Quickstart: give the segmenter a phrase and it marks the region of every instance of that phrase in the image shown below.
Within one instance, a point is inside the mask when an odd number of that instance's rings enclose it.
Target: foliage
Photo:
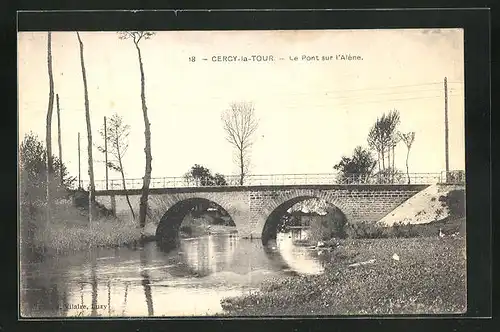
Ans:
[[[409,174],[409,165],[408,163],[410,150],[415,138],[415,132],[411,132],[407,133],[398,133],[400,140],[402,140],[405,144],[407,148],[406,167],[407,170],[408,184],[411,182]]]
[[[458,218],[465,217],[465,192],[462,188],[461,190],[452,190],[448,192],[446,196],[441,196],[439,199],[444,205],[448,207],[450,212],[450,216],[454,218]]]
[[[391,166],[389,163],[391,149],[399,142],[400,138],[396,131],[397,127],[400,122],[400,118],[399,111],[393,110],[386,115],[385,113],[380,117],[379,117],[371,128],[369,132],[367,140],[369,147],[373,150],[377,151],[379,158],[379,166],[382,170],[386,168],[385,161],[386,154],[388,158],[387,168]]]
[[[141,39],[149,39],[155,35],[155,33],[154,32],[142,31],[120,31],[122,32],[118,32],[119,38],[120,39],[124,40],[128,39],[132,39],[135,45],[139,43]]]
[[[361,239],[359,238],[368,239],[384,238],[388,237],[386,232],[384,232],[384,227],[380,226],[373,222],[356,222],[354,223],[348,223],[346,226],[346,233],[348,238]]]
[[[408,149],[408,151],[411,147],[414,141],[415,137],[415,132],[402,133],[400,132],[399,131],[398,135],[403,142],[404,142]]]
[[[382,170],[373,175],[373,179],[375,183],[380,184],[401,184],[405,183],[405,177],[404,173],[400,170],[391,168],[392,167],[388,167],[388,168]]]
[[[128,149],[129,142],[128,137],[130,133],[130,126],[123,122],[123,118],[116,111],[107,121],[106,134],[103,127],[99,129],[99,133],[103,139],[107,141],[107,146],[109,154],[113,157],[114,160],[108,160],[108,168],[121,173],[123,170],[122,160]],[[106,152],[104,146],[97,146],[97,149],[102,153]]]
[[[111,169],[120,173],[121,176],[123,189],[126,190],[125,173],[124,174],[123,158],[127,151],[128,147],[128,137],[130,133],[130,126],[122,121],[124,119],[115,112],[109,120],[109,125],[104,131],[104,125],[99,131],[100,135],[107,143],[107,147],[114,160],[108,161],[106,166]],[[135,213],[131,204],[128,193],[126,191],[126,199],[133,219],[135,219]],[[101,152],[106,153],[106,147],[98,146],[98,150]]]
[[[244,185],[244,180],[249,168],[250,149],[253,144],[253,136],[258,126],[258,120],[255,115],[254,107],[253,103],[247,102],[235,102],[231,104],[229,109],[224,112],[221,117],[223,124],[224,131],[226,132],[226,139],[236,150],[236,160],[240,173],[240,185]]]
[[[448,177],[447,175],[446,183],[454,183],[456,184],[461,183],[465,183],[465,171],[461,170],[454,170],[456,171],[452,171],[448,172]]]
[[[38,206],[45,204],[47,183],[47,152],[41,140],[31,132],[26,134],[20,145],[19,150],[20,189],[21,193],[21,200],[22,204],[32,204]],[[62,164],[63,177],[61,180],[59,172],[54,172],[51,187],[51,191],[54,198],[59,199],[67,197],[69,188],[71,189],[77,178],[70,176],[66,166]],[[61,162],[56,156],[53,156],[54,168],[59,169]]]
[[[199,164],[194,164],[191,168],[184,176],[185,180],[190,184],[197,186],[223,186],[228,185],[225,178],[222,174],[216,173],[214,176],[209,169]]]
[[[358,145],[354,150],[352,157],[347,157],[343,156],[340,162],[333,167],[335,170],[339,171],[339,181],[344,182],[365,182],[371,175],[376,165],[376,161],[370,152]]]

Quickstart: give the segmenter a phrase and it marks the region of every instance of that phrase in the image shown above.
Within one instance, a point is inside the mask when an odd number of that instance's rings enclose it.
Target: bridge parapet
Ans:
[[[243,187],[254,186],[279,186],[302,185],[379,185],[383,184],[392,185],[421,184],[429,185],[439,183],[446,182],[446,179],[454,179],[458,177],[446,177],[446,173],[419,173],[401,174],[394,176],[387,176],[375,175],[367,177],[362,175],[353,175],[346,177],[341,177],[336,173],[296,174],[278,174],[246,175]],[[206,181],[194,181],[181,177],[164,177],[151,179],[150,188],[184,188],[207,187],[235,187],[239,186],[239,177],[232,175],[224,176],[226,183],[216,185]],[[114,190],[123,189],[122,179],[110,179],[106,185],[106,180],[99,180],[95,181],[96,190]],[[125,185],[127,189],[141,189],[143,184],[142,178],[125,179]],[[84,188],[88,186],[88,182],[82,182]]]

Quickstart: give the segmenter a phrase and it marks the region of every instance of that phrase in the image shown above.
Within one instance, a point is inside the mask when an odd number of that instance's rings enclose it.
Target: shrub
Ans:
[[[397,222],[399,223],[395,223],[392,227],[389,227],[384,230],[387,234],[387,237],[394,238],[409,238],[416,237],[420,235],[415,226],[415,225],[409,223]]]
[[[180,232],[185,234],[186,235],[190,236],[190,234],[191,236],[193,231],[192,228],[189,226],[184,225],[180,227]]]
[[[453,190],[448,193],[446,197],[446,202],[448,207],[450,211],[450,216],[458,218],[464,217],[465,215],[465,192],[462,188],[462,190]]]
[[[347,237],[352,238],[366,238],[370,239],[379,238],[383,238],[387,237],[387,233],[385,232],[385,228],[373,222],[358,222],[356,223],[351,223],[347,224],[346,229],[346,233]]]

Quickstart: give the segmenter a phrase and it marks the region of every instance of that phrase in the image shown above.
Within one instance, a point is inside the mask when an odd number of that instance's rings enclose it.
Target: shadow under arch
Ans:
[[[330,201],[318,196],[306,195],[302,195],[290,199],[284,202],[279,205],[271,212],[267,218],[263,228],[261,237],[263,245],[267,246],[270,240],[276,240],[278,231],[278,227],[281,221],[281,217],[293,206],[298,203],[308,200],[313,199],[322,199],[328,204],[334,207],[345,221],[347,220],[346,216],[344,213],[337,205]]]
[[[215,206],[227,216],[231,219],[229,221],[232,226],[236,226],[234,220],[227,211],[222,206],[211,200],[204,198],[194,197],[192,198],[185,199],[178,202],[168,209],[161,219],[156,230],[156,236],[157,242],[160,248],[167,251],[178,247],[180,243],[179,231],[182,223],[187,214],[199,205],[211,206],[209,205]]]

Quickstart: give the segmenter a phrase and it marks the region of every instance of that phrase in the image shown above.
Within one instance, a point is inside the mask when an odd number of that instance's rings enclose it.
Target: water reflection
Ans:
[[[212,315],[221,312],[220,300],[225,297],[238,295],[255,289],[270,276],[277,277],[295,273],[321,273],[322,268],[315,255],[304,248],[294,246],[291,237],[287,236],[278,237],[274,246],[263,247],[260,240],[244,240],[232,235],[214,235],[191,239],[182,239],[178,249],[165,252],[154,243],[149,243],[137,248],[103,249],[77,253],[67,256],[47,259],[38,266],[30,265],[23,268],[23,280],[25,280],[21,297],[25,310],[21,312],[26,317],[47,316],[161,316]]]
[[[149,274],[148,270],[146,269],[148,265],[148,261],[146,256],[146,252],[144,250],[140,250],[140,252],[141,274],[142,279],[141,282],[144,289],[144,291],[148,312],[148,316],[152,316],[154,315],[153,304],[150,281]]]
[[[302,247],[294,245],[293,241],[295,240],[293,235],[289,233],[278,233],[276,242],[282,258],[286,263],[290,269],[299,274],[319,274],[324,271],[324,267],[319,260],[314,258],[316,251],[312,251]]]

